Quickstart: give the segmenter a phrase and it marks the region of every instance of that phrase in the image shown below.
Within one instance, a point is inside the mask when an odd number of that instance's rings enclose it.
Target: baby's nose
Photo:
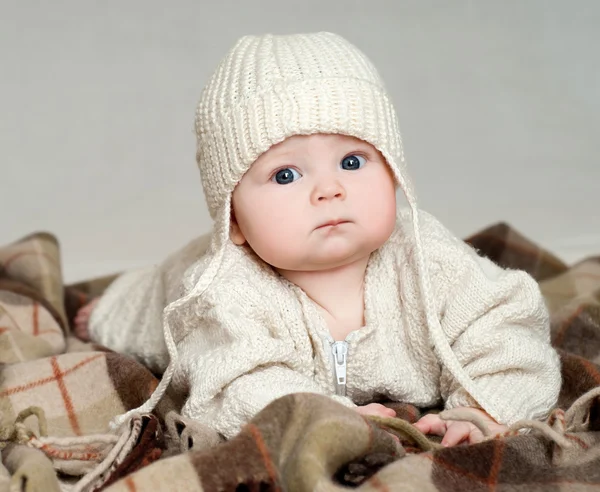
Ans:
[[[344,199],[346,195],[344,187],[342,186],[340,182],[336,180],[333,180],[326,183],[322,183],[315,187],[313,195],[313,201],[317,202],[321,202],[330,200],[335,199]]]

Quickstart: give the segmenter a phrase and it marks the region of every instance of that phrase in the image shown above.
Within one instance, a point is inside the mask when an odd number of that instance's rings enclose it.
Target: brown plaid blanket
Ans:
[[[268,406],[234,438],[224,443],[209,429],[178,414],[181,402],[169,392],[153,414],[139,416],[118,431],[110,432],[107,425],[114,416],[145,401],[157,384],[157,378],[138,362],[95,345],[82,343],[70,335],[70,325],[77,309],[90,298],[101,293],[113,277],[67,286],[63,285],[58,244],[53,236],[41,232],[0,248],[0,491],[200,491],[331,491],[352,488],[363,491],[426,490],[446,491],[511,490],[588,490],[600,488],[600,256],[569,266],[502,223],[465,239],[501,266],[526,270],[539,281],[551,311],[553,344],[561,351],[564,380],[558,407],[546,422],[521,422],[508,435],[492,437],[480,444],[441,448],[438,440],[421,435],[409,424],[431,409],[418,409],[406,404],[394,403],[399,419],[366,419],[325,397],[309,394],[287,395]]]

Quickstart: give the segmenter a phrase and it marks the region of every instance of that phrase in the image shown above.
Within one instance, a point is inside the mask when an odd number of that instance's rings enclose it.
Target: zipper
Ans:
[[[336,395],[346,396],[347,372],[347,364],[348,342],[344,341],[334,341],[331,347],[331,352],[332,350],[335,377]]]
[[[348,352],[349,342],[356,336],[356,332],[352,332],[342,341],[335,341],[330,333],[321,333],[322,338],[323,336],[325,348],[331,350],[333,367],[333,372],[336,395],[342,396],[346,396],[347,380],[347,372]]]

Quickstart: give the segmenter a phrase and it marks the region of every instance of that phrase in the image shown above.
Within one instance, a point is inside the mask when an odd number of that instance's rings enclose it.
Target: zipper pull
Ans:
[[[336,394],[342,396],[346,396],[346,383],[347,361],[348,344],[344,341],[338,341],[332,343],[332,352],[334,361],[334,365],[336,385]]]

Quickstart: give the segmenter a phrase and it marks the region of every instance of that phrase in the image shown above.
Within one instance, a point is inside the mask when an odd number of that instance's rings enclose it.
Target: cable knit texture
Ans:
[[[148,402],[117,419],[120,426],[134,411],[151,411],[171,382],[190,394],[183,411],[189,417],[197,418],[229,437],[266,404],[285,394],[306,391],[327,394],[349,407],[383,397],[427,407],[443,400],[448,408],[463,405],[481,407],[499,422],[510,424],[522,418],[542,418],[556,402],[560,384],[559,359],[550,345],[548,315],[536,282],[524,272],[506,272],[474,253],[429,215],[420,212],[406,169],[396,113],[377,70],[363,53],[340,36],[329,33],[284,35],[244,36],[229,50],[204,89],[196,113],[197,159],[208,207],[215,222],[208,249],[195,242],[156,269],[129,274],[114,285],[92,318],[94,336],[161,369],[169,361],[160,384]],[[244,174],[262,153],[291,135],[329,133],[352,135],[373,145],[385,158],[408,203],[390,240],[371,257],[366,275],[365,328],[350,334],[346,397],[335,396],[327,327],[313,304],[302,291],[279,276],[246,248],[235,246],[229,239],[232,192]],[[198,261],[193,257],[205,248],[206,252]],[[164,304],[162,323],[156,321]]]

